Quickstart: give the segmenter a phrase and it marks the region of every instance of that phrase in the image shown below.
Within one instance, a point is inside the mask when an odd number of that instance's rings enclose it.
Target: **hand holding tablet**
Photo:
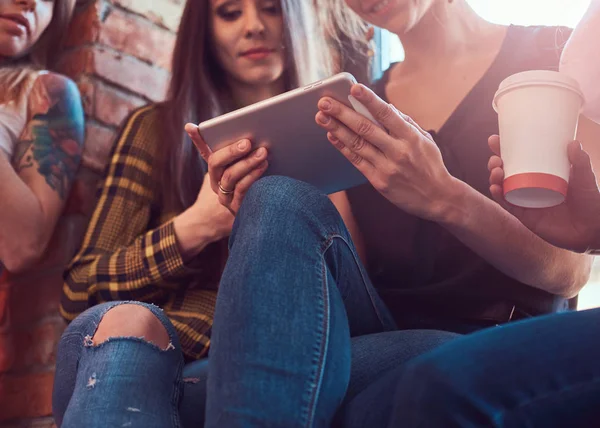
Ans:
[[[315,122],[319,100],[325,96],[329,96],[362,113],[376,123],[366,108],[350,95],[350,90],[356,82],[353,76],[347,73],[342,73],[332,77],[249,106],[201,123],[196,130],[207,146],[202,150],[216,153],[221,149],[243,140],[250,142],[253,150],[264,146],[268,152],[268,167],[263,171],[264,175],[283,175],[310,183],[328,194],[347,189],[366,182],[365,177],[334,147],[327,140],[326,131]],[[225,192],[233,190],[225,187]]]

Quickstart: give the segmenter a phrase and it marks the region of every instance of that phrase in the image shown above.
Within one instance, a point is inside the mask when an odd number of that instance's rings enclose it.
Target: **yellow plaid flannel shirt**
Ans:
[[[222,242],[207,247],[191,265],[184,264],[177,244],[172,220],[178,213],[166,212],[162,209],[152,172],[156,156],[160,155],[161,142],[158,127],[160,112],[156,106],[148,106],[135,111],[126,122],[117,141],[96,205],[81,248],[66,271],[60,310],[63,317],[69,322],[91,306],[107,301],[132,300],[154,303],[163,309],[177,331],[185,356],[192,359],[206,357],[208,350],[218,283],[226,250]]]

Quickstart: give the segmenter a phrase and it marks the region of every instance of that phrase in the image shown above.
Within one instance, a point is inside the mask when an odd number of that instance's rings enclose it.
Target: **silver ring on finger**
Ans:
[[[223,187],[220,181],[219,181],[218,185],[219,189],[220,192],[225,195],[229,195],[234,193],[235,189],[231,190],[228,190]]]

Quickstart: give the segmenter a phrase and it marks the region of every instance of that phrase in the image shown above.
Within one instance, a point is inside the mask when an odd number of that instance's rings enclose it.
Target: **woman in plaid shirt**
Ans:
[[[319,79],[328,72],[331,60],[310,2],[293,0],[189,0],[184,11],[174,53],[169,101],[139,109],[128,118],[117,141],[83,245],[66,272],[61,305],[62,315],[71,323],[60,343],[53,401],[56,423],[64,427],[129,426],[146,427],[208,426],[213,427],[254,426],[307,426],[328,424],[346,388],[349,365],[323,368],[315,356],[313,332],[320,334],[320,324],[302,322],[316,310],[314,320],[323,316],[318,297],[298,294],[281,283],[281,302],[267,290],[254,289],[255,314],[276,316],[287,329],[287,336],[279,335],[268,321],[242,319],[239,312],[223,308],[221,325],[213,325],[217,288],[227,254],[226,239],[231,231],[234,216],[218,202],[198,153],[183,131],[185,122],[197,123]],[[256,341],[252,355],[232,352],[225,358],[211,359],[206,418],[203,409],[208,347],[225,324],[239,332],[239,339]],[[251,179],[237,185],[237,192],[247,189],[267,169],[266,152],[236,144]],[[369,303],[364,287],[356,296],[365,323],[360,333],[385,330],[386,317],[378,312],[378,302]],[[237,290],[229,288],[219,294],[221,299],[244,298]],[[235,392],[222,376],[223,370],[237,377]],[[341,213],[348,208],[342,195],[335,200]],[[350,349],[344,343],[331,346],[344,352]]]

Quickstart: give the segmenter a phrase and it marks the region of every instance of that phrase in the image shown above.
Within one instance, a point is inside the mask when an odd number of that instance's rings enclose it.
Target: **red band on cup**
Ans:
[[[540,188],[555,191],[566,197],[568,186],[568,182],[562,178],[555,175],[543,173],[524,173],[511,176],[504,180],[503,187],[504,195],[514,190],[526,188]]]

